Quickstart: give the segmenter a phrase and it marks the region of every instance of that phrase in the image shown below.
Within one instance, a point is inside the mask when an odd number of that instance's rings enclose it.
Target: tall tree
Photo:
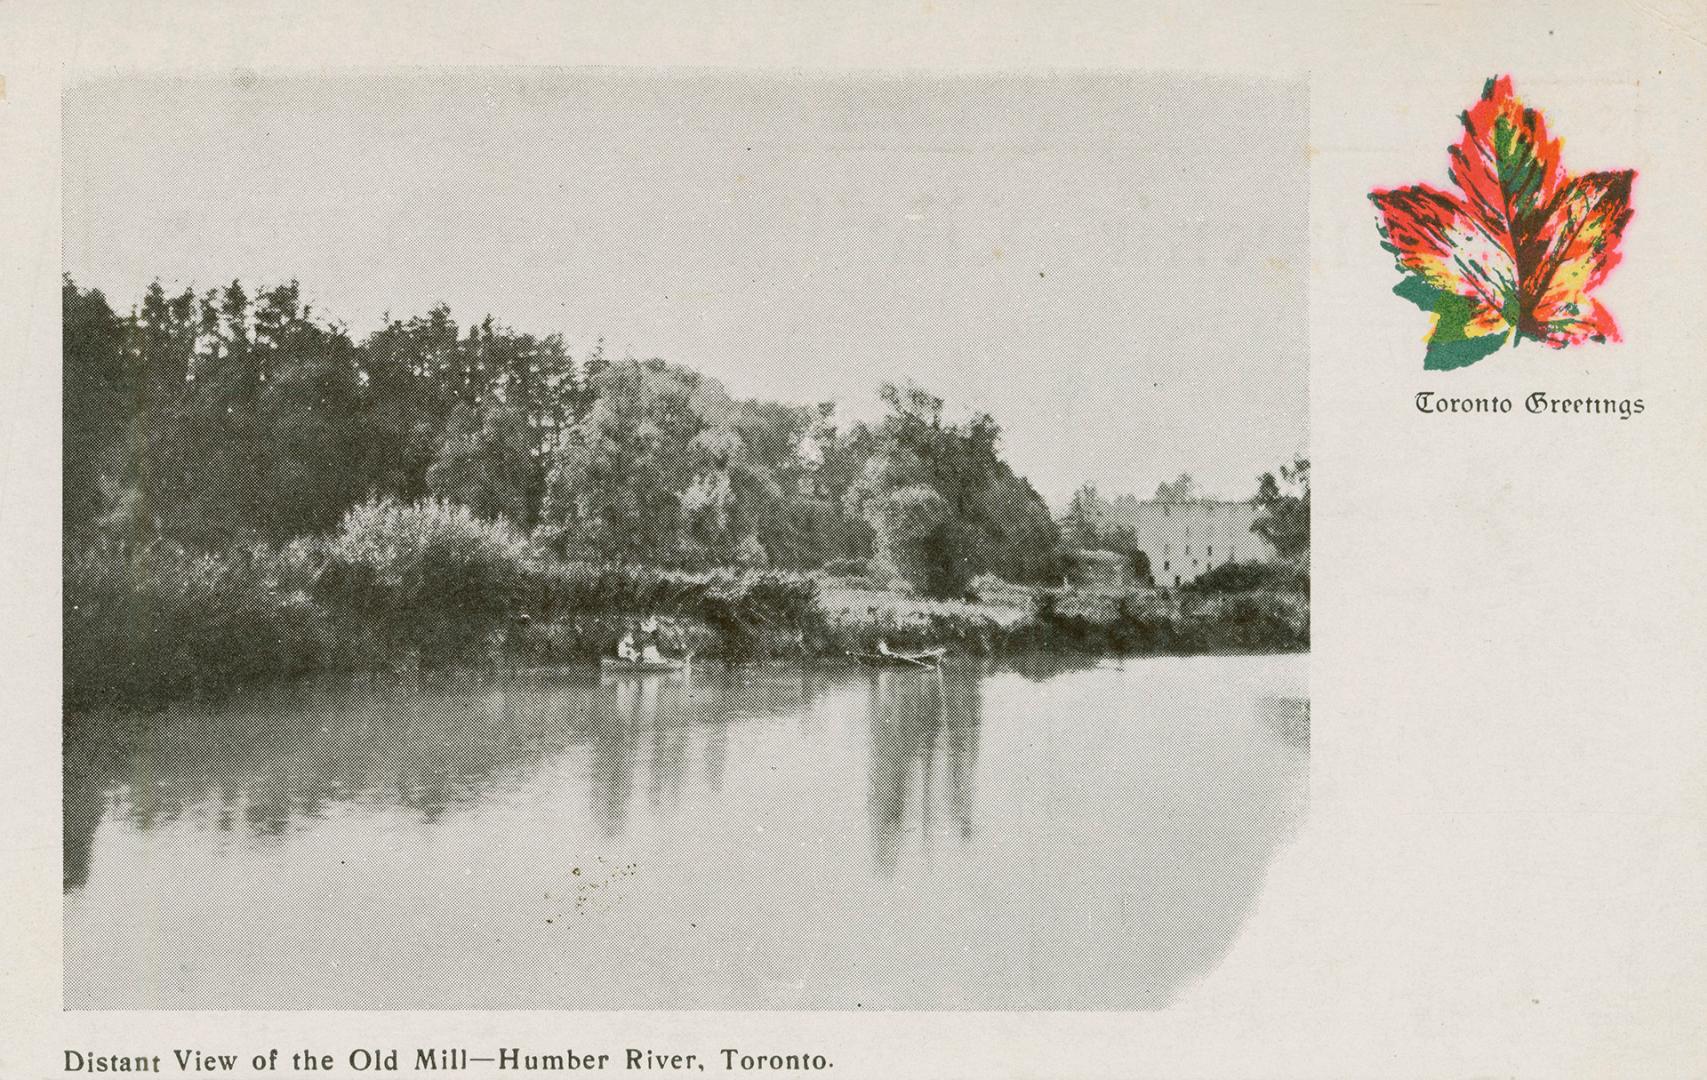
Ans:
[[[999,427],[990,416],[978,413],[959,425],[943,421],[943,400],[917,386],[884,385],[879,395],[891,410],[876,429],[874,451],[849,499],[875,530],[878,559],[927,595],[950,596],[963,592],[972,577],[987,572],[1018,581],[1043,580],[1058,569],[1059,533],[1042,499],[998,457]]]
[[[99,290],[81,291],[68,275],[62,281],[63,347],[63,429],[63,531],[67,539],[94,526],[105,501],[103,487],[119,481],[127,469],[125,435],[137,387],[125,368],[125,328]]]
[[[1263,511],[1251,525],[1251,531],[1268,541],[1282,558],[1295,560],[1307,558],[1310,547],[1310,460],[1299,455],[1292,464],[1281,467],[1279,480],[1273,473],[1265,473],[1260,477],[1256,501]]]
[[[693,441],[709,424],[694,400],[706,388],[699,374],[658,361],[623,361],[586,380],[595,401],[557,455],[547,487],[545,514],[569,548],[620,562],[672,561],[692,557],[682,511],[682,498],[701,476],[703,452]]]
[[[353,346],[341,330],[316,322],[302,306],[296,282],[259,292],[253,301],[239,281],[202,299],[194,365],[179,394],[138,416],[136,482],[147,517],[167,535],[210,545],[250,534],[278,538],[329,528],[361,491],[361,396]]]
[[[453,373],[459,369],[460,331],[447,306],[440,304],[424,316],[392,321],[363,341],[359,359],[366,423],[362,472],[373,492],[412,500],[428,494],[427,473],[442,449],[444,435],[456,397],[449,387]]]
[[[1066,546],[1082,549],[1098,549],[1102,543],[1102,525],[1105,513],[1105,505],[1094,485],[1086,481],[1075,491],[1059,523],[1062,541]]]
[[[486,519],[502,518],[524,527],[530,523],[535,466],[532,457],[527,418],[516,405],[490,400],[474,407],[460,401],[454,408],[438,457],[428,471],[427,485],[435,496],[464,505]]]
[[[1190,474],[1182,472],[1175,480],[1158,485],[1155,497],[1157,501],[1171,503],[1186,503],[1200,501],[1204,496],[1197,482]]]
[[[361,472],[365,420],[355,347],[343,330],[313,321],[310,310],[300,305],[298,285],[294,282],[258,294],[255,312],[254,361],[262,383],[249,433],[260,449],[254,461],[259,481],[269,493],[253,525],[266,536],[279,538],[331,529],[347,508],[364,494],[367,486]]]
[[[147,287],[139,312],[133,317],[129,330],[138,392],[133,404],[138,413],[144,413],[167,404],[181,394],[194,369],[198,343],[197,302],[194,292],[188,289],[176,296],[168,296],[156,280]]]

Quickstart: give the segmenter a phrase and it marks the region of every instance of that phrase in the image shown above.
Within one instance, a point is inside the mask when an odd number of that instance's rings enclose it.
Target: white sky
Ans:
[[[157,276],[169,289],[299,279],[315,308],[364,336],[389,312],[406,318],[445,300],[465,326],[488,313],[521,331],[563,333],[576,351],[601,335],[615,355],[661,356],[716,375],[734,394],[800,402],[835,399],[857,415],[875,415],[878,383],[911,376],[957,407],[987,410],[1003,425],[1007,457],[1058,508],[1080,481],[1143,496],[1184,469],[1225,497],[1250,495],[1257,476],[1307,447],[1307,91],[1304,84],[1126,76],[824,77],[532,70],[436,70],[400,76],[107,80],[71,90],[65,100],[65,269],[125,310]]]

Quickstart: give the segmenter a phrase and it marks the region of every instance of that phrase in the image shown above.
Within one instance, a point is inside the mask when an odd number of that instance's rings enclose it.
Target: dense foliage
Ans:
[[[1229,562],[1220,564],[1202,574],[1184,586],[1187,591],[1200,594],[1226,594],[1262,591],[1290,591],[1307,595],[1309,591],[1309,570],[1292,562],[1280,561],[1276,562]]]
[[[77,554],[65,567],[65,698],[68,711],[147,709],[185,698],[219,697],[244,685],[328,671],[459,663],[589,661],[608,654],[639,612],[655,613],[683,647],[702,657],[726,661],[840,658],[881,638],[896,646],[946,645],[962,654],[1020,656],[1039,652],[1136,655],[1308,649],[1309,603],[1300,592],[1270,591],[1206,597],[1188,592],[1175,599],[1145,591],[1094,600],[1049,589],[1034,590],[1031,609],[1007,619],[969,604],[930,604],[827,615],[813,578],[777,571],[692,573],[532,559],[501,534],[484,536],[429,505],[363,507],[338,537],[197,553],[169,543],[95,545]],[[419,570],[441,558],[464,559],[515,607],[449,611]],[[379,565],[378,549],[366,545],[383,537],[399,538],[400,573],[362,571]],[[426,536],[407,536],[424,523]]]
[[[244,683],[292,676],[355,662],[358,658],[338,643],[335,629],[307,593],[316,562],[303,543],[280,550],[263,545],[244,546],[216,554],[188,551],[172,543],[102,542],[68,556],[64,569],[64,696],[68,710],[108,707],[148,708],[178,699],[222,691]]]
[[[150,708],[179,699],[218,696],[246,684],[333,670],[481,662],[491,660],[584,661],[606,655],[639,613],[659,615],[698,655],[725,660],[801,654],[823,625],[814,579],[777,571],[692,574],[530,557],[507,524],[481,521],[465,508],[424,499],[416,503],[374,502],[350,511],[337,535],[272,545],[262,541],[204,553],[168,541],[95,543],[70,556],[64,570],[64,672],[67,709]]]
[[[844,457],[866,453],[863,430],[846,440],[835,429],[832,410],[732,399],[719,383],[689,369],[655,360],[604,365],[584,383],[590,404],[552,458],[542,523],[551,547],[565,555],[684,568],[727,566],[807,568],[834,559],[870,553],[870,528],[843,509],[849,468],[836,469]]]
[[[337,533],[325,542],[314,594],[385,637],[425,643],[436,652],[455,652],[515,611],[522,596],[526,543],[503,518],[491,522],[475,515],[468,507],[429,498],[406,504],[389,498],[370,500],[346,512]]]
[[[1307,561],[1310,548],[1310,460],[1299,456],[1291,465],[1281,467],[1279,480],[1271,473],[1265,473],[1260,479],[1256,500],[1265,512],[1252,524],[1252,531],[1267,541],[1283,559]]]
[[[667,620],[680,648],[723,659],[838,655],[876,640],[949,643],[976,653],[1044,648],[1143,651],[1302,647],[1309,631],[1289,597],[1194,595],[1190,609],[1133,592],[1118,611],[1059,610],[1050,591],[1079,562],[1125,560],[1141,584],[1150,570],[1131,527],[1108,522],[1094,488],[1084,488],[1058,524],[1037,492],[1002,459],[999,426],[986,414],[950,419],[942,399],[915,385],[881,387],[886,414],[876,422],[841,424],[833,408],[736,399],[713,378],[662,360],[609,359],[600,345],[575,359],[558,336],[534,337],[486,320],[464,328],[441,306],[358,338],[308,309],[295,282],[252,293],[242,285],[171,295],[153,284],[129,313],[64,280],[65,695],[69,707],[148,706],[305,672],[494,658],[553,661],[604,656],[639,615]],[[1293,561],[1308,553],[1308,462],[1262,478],[1260,532]],[[820,596],[821,580],[891,598],[913,614],[900,622],[874,604],[839,613]],[[1272,587],[1274,581],[1211,581],[1200,592]],[[968,600],[1004,604],[1008,619],[972,613]],[[1169,491],[1195,492],[1185,475]]]
[[[1124,558],[1135,583],[1150,584],[1153,580],[1151,563],[1147,553],[1141,549],[1137,532],[1130,524],[1110,519],[1107,506],[1094,485],[1087,483],[1076,490],[1060,523],[1063,542],[1071,549],[1087,552],[1103,551],[1118,554]],[[1182,475],[1182,481],[1190,480]]]
[[[208,292],[167,295],[156,282],[129,315],[118,316],[99,291],[80,289],[68,278],[63,285],[65,386],[66,528],[68,541],[95,535],[141,540],[165,538],[208,549],[237,540],[280,539],[332,529],[348,508],[370,494],[412,499],[434,494],[528,529],[538,512],[547,462],[587,403],[582,377],[559,340],[516,333],[487,320],[463,332],[443,306],[410,321],[394,320],[359,343],[303,305],[296,282],[251,294],[238,282]]]
[[[929,597],[962,595],[973,578],[986,572],[1014,582],[1051,579],[1059,570],[1059,533],[1041,497],[998,456],[999,426],[982,413],[959,425],[943,420],[944,401],[917,387],[885,385],[879,393],[891,411],[872,436],[875,446],[852,493],[852,502],[875,530],[877,564],[886,575],[899,577]]]
[[[1019,581],[1043,580],[1056,570],[1056,531],[1041,497],[998,456],[999,429],[988,415],[957,424],[944,420],[942,401],[915,387],[882,389],[891,413],[877,424],[838,425],[833,408],[734,399],[715,379],[661,360],[608,359],[599,346],[577,361],[558,336],[534,337],[486,320],[464,329],[443,306],[410,320],[393,319],[361,341],[304,306],[296,282],[253,293],[236,281],[221,289],[168,295],[156,282],[127,316],[67,278],[64,283],[66,542],[168,540],[208,551],[232,543],[328,534],[363,500],[436,498],[510,527],[562,558],[690,570],[724,567],[806,569],[875,555],[884,572],[929,595],[952,595],[984,571]]]

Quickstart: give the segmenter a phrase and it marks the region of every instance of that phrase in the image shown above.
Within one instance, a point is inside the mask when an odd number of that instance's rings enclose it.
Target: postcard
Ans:
[[[94,1074],[467,1077],[705,1073],[877,1077],[1684,1076],[1707,1068],[1704,602],[1704,373],[1690,314],[1706,281],[1707,13],[1692,4],[1266,8],[1080,4],[1050,10],[952,5],[540,8],[309,4],[289,9],[180,3],[4,12],[0,133],[13,168],[3,271],[7,745],[13,783],[0,1075],[57,1080]]]

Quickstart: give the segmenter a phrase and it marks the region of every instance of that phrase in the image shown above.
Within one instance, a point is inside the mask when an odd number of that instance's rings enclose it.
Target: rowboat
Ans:
[[[654,660],[629,660],[608,657],[601,660],[602,670],[606,673],[640,674],[645,673],[663,673],[683,670],[689,661],[666,658]]]
[[[937,668],[947,651],[945,647],[936,647],[931,649],[910,651],[850,652],[849,656],[861,663],[872,666],[887,666],[925,668]]]

